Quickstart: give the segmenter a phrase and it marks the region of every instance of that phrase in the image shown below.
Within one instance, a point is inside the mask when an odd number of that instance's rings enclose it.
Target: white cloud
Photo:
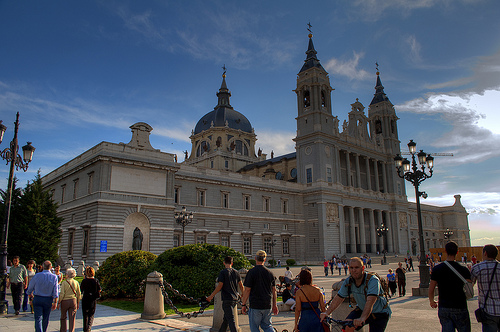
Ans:
[[[256,144],[256,149],[261,148],[263,152],[267,154],[269,159],[271,151],[273,151],[275,156],[277,156],[295,152],[295,143],[291,140],[296,137],[296,132],[279,132],[273,129],[263,129],[259,131],[258,140]]]
[[[420,43],[419,43],[414,35],[412,35],[407,37],[406,42],[409,46],[410,47],[410,51],[409,55],[410,59],[413,63],[421,63],[422,60],[420,55],[421,47]]]
[[[333,74],[344,76],[350,79],[363,80],[373,76],[366,71],[358,68],[360,59],[364,58],[364,53],[358,53],[354,51],[352,58],[347,60],[343,60],[332,58],[326,62],[324,66],[327,71]]]

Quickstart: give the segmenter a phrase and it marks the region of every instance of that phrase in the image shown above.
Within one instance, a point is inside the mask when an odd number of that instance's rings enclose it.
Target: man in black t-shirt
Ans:
[[[400,261],[398,264],[398,268],[396,269],[397,281],[399,294],[400,298],[401,296],[405,296],[406,278],[405,274],[406,272],[404,268],[403,269],[402,264]]]
[[[442,331],[448,331],[471,332],[471,324],[465,295],[463,288],[464,283],[444,262],[437,265],[432,269],[431,280],[429,287],[429,294],[430,306],[434,308],[438,307],[438,316],[442,327]],[[445,250],[447,254],[446,261],[459,273],[467,280],[470,281],[471,275],[468,269],[454,260],[458,252],[458,246],[455,242],[451,241],[445,245]],[[434,294],[436,285],[439,289],[438,302],[435,301]]]
[[[233,263],[233,259],[231,256],[227,256],[224,261],[225,269],[221,270],[217,279],[218,285],[210,296],[207,297],[207,301],[210,303],[217,293],[221,290],[222,307],[224,314],[223,322],[218,332],[226,332],[228,325],[231,332],[236,332],[237,330],[234,317],[234,308],[237,302],[239,294],[238,289],[239,288],[243,291],[244,288],[239,274],[236,270],[232,268]]]
[[[249,270],[246,276],[244,284],[245,288],[242,300],[242,312],[247,313],[247,299],[250,303],[249,316],[249,324],[251,332],[259,332],[259,326],[266,332],[274,332],[271,320],[271,312],[278,315],[277,300],[277,293],[275,285],[275,278],[272,272],[264,266],[267,254],[264,250],[259,250],[256,255],[256,266]]]

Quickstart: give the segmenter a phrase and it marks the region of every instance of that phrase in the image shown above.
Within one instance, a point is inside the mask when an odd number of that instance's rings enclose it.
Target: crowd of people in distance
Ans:
[[[75,332],[76,313],[80,306],[81,299],[84,332],[91,332],[97,300],[100,296],[101,288],[99,282],[95,277],[95,271],[93,267],[87,266],[85,270],[85,277],[81,283],[75,280],[76,272],[73,268],[66,269],[66,276],[62,273],[59,266],[52,267],[51,261],[46,261],[35,269],[36,263],[30,259],[25,266],[21,264],[19,256],[14,256],[12,262],[8,262],[7,281],[7,286],[11,291],[15,315],[19,315],[21,309],[27,313],[29,304],[31,313],[34,314],[35,332],[45,332],[48,326],[51,311],[57,309],[61,311],[60,326],[60,332]]]

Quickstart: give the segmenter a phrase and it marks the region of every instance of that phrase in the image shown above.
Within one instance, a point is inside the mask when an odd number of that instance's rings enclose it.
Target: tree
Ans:
[[[54,261],[58,256],[58,249],[61,239],[61,231],[60,227],[62,219],[57,216],[57,204],[53,201],[51,193],[43,188],[40,172],[38,171],[33,182],[27,184],[27,185],[18,197],[14,193],[11,207],[11,218],[9,224],[8,246],[9,258],[15,255],[20,256],[22,262],[26,262],[30,259],[34,260],[39,264],[46,260]]]

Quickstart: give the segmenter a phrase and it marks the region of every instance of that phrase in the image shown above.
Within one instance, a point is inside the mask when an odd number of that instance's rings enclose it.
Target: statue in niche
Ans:
[[[333,124],[334,130],[337,134],[338,132],[339,121],[338,116],[334,116],[336,117],[333,117]]]
[[[235,145],[234,140],[232,143],[231,141],[230,147],[230,151],[236,150],[235,149]]]
[[[188,151],[186,151],[188,150],[184,151],[185,156],[185,160],[189,159],[188,158]]]
[[[348,124],[346,120],[344,120],[342,127],[343,127],[343,131],[346,131],[348,127]]]
[[[262,151],[260,147],[258,150],[258,156],[260,157],[262,155]]]
[[[143,235],[141,231],[138,227],[136,227],[133,233],[133,237],[132,250],[140,250],[142,249]]]
[[[221,146],[222,142],[222,138],[219,136],[216,141],[216,146],[219,147]]]

